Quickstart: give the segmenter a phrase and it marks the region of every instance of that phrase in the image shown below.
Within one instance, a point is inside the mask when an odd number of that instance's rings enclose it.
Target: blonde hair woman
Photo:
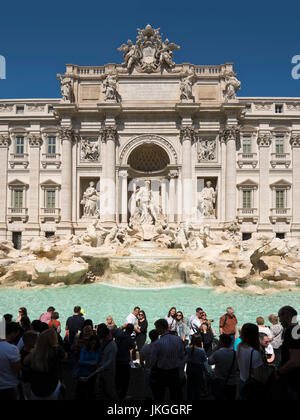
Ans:
[[[106,325],[110,331],[111,330],[116,329],[117,327],[112,316],[108,315],[110,316],[107,316],[106,321]]]
[[[61,387],[61,362],[66,356],[66,355],[62,347],[58,345],[58,339],[56,331],[52,328],[41,333],[34,348],[28,357],[28,362],[30,366],[31,388],[32,394],[31,396],[32,400],[56,400],[58,399]]]

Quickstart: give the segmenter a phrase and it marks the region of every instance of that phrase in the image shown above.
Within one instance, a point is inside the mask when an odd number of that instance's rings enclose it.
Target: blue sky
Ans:
[[[122,54],[116,50],[121,44],[129,39],[135,40],[137,27],[142,28],[148,23],[155,27],[160,27],[163,34],[172,42],[179,44],[181,48],[174,56],[176,63],[187,62],[198,64],[220,64],[226,62],[233,62],[243,86],[238,96],[300,96],[300,79],[294,80],[291,76],[292,65],[291,60],[294,55],[300,55],[300,2],[287,0],[281,3],[267,0],[237,1],[167,0],[135,1],[106,1],[98,0],[53,2],[29,1],[20,3],[20,0],[1,3],[0,46],[0,54],[6,58],[7,66],[7,80],[0,80],[0,98],[53,98],[59,96],[59,84],[55,77],[57,72],[63,73],[66,63],[85,65],[102,65],[106,63],[122,61]]]

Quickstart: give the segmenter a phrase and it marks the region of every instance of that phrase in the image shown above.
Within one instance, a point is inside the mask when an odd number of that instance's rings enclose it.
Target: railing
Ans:
[[[257,157],[257,153],[242,153],[244,152],[238,154],[238,155],[241,159],[246,160],[252,160]]]
[[[290,155],[289,153],[271,153],[271,162],[270,160],[271,165],[273,168],[277,166],[275,165],[285,165],[287,169],[290,165],[291,164]]]
[[[286,215],[288,214],[290,209],[288,208],[273,208],[271,209],[272,215],[272,216],[277,215]]]
[[[258,221],[258,209],[256,208],[238,208],[237,211],[237,218],[240,223],[242,223],[244,219],[252,220],[253,223],[257,223]]]
[[[221,69],[220,66],[195,66],[195,72],[196,74],[213,75],[217,75],[221,73]]]
[[[271,153],[271,155],[273,159],[284,160],[289,158],[290,156],[290,154],[288,153]]]
[[[42,156],[45,158],[50,160],[55,159],[59,159],[61,155],[62,154],[56,153],[51,154],[47,153],[43,153]]]
[[[100,75],[105,73],[105,68],[103,67],[97,67],[91,66],[93,67],[78,67],[77,69],[77,73],[80,75]]]
[[[241,215],[252,215],[257,214],[257,208],[239,208],[238,210],[238,214]]]
[[[42,223],[46,222],[46,220],[54,220],[55,222],[59,222],[60,220],[60,208],[53,208],[47,207],[45,208],[41,208],[41,210],[40,219]]]
[[[239,167],[241,167],[245,164],[251,165],[254,167],[256,167],[258,162],[257,157],[257,153],[246,153],[240,152],[242,153],[238,153],[238,159],[237,164],[238,162]]]
[[[16,207],[12,207],[8,209],[8,213],[12,215],[27,215],[28,213],[28,208],[20,208]]]
[[[55,215],[59,216],[60,214],[60,209],[58,208],[42,208],[41,210],[42,214],[49,215]]]
[[[272,208],[271,211],[270,219],[272,223],[277,223],[275,222],[279,219],[283,220],[287,223],[290,223],[292,217],[291,214],[291,209],[289,208]]]
[[[29,154],[27,153],[11,153],[10,156],[12,159],[24,160],[28,158]]]

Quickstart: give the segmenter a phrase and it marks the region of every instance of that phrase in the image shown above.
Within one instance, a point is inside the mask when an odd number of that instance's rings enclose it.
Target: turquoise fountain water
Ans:
[[[257,296],[235,293],[226,293],[222,294],[216,293],[213,289],[188,286],[158,290],[132,289],[125,289],[98,284],[52,288],[31,288],[22,290],[10,289],[0,289],[0,314],[11,313],[15,318],[19,307],[24,306],[28,308],[30,319],[36,319],[46,310],[48,306],[53,305],[60,314],[60,320],[64,326],[67,317],[72,314],[73,307],[78,304],[85,310],[87,318],[93,319],[95,323],[103,322],[107,315],[113,315],[117,325],[123,324],[127,315],[132,311],[133,307],[137,305],[144,309],[147,315],[151,329],[155,320],[166,315],[169,308],[173,306],[182,311],[186,317],[190,317],[194,312],[195,308],[199,306],[203,307],[210,318],[215,320],[214,326],[217,330],[217,321],[229,305],[235,308],[240,325],[246,322],[255,322],[256,317],[260,315],[266,317],[272,313],[276,313],[281,306],[292,305],[300,312],[300,292],[292,292],[278,293],[266,296]]]

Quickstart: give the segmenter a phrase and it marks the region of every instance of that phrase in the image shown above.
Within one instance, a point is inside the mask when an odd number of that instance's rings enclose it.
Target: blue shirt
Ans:
[[[165,333],[156,341],[152,344],[151,359],[151,367],[155,367],[166,370],[175,369],[181,366],[184,360],[184,348],[183,341],[178,336],[172,335],[169,333]]]
[[[90,375],[96,370],[96,366],[91,366],[91,363],[98,363],[100,356],[100,349],[97,351],[87,351],[86,347],[81,348],[80,359],[80,376],[85,377],[89,376]]]
[[[187,350],[187,362],[190,363],[202,365],[207,361],[207,358],[205,350],[203,348],[193,349],[192,347],[188,346],[186,350]]]

